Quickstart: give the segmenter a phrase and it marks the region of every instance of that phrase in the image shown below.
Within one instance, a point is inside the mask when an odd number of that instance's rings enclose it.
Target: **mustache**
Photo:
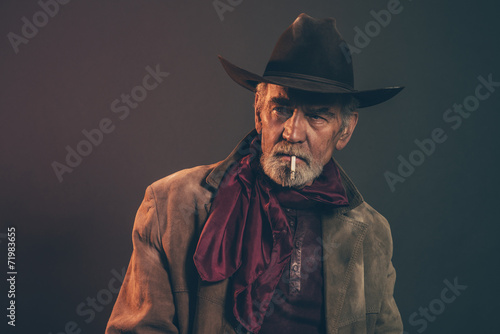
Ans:
[[[309,165],[312,158],[311,154],[303,149],[295,145],[284,142],[280,142],[274,146],[271,152],[271,156],[277,157],[285,155],[294,156],[303,160]]]

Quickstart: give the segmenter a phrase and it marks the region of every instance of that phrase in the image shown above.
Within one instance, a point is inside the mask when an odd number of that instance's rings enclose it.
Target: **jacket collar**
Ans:
[[[225,174],[230,171],[233,166],[242,158],[250,153],[250,145],[253,139],[258,135],[255,129],[254,129],[241,140],[226,159],[218,163],[206,179],[206,183],[217,190]],[[362,196],[354,184],[342,168],[334,158],[333,160],[339,168],[341,180],[345,189],[349,201],[349,205],[345,207],[339,207],[336,213],[341,214],[347,212],[357,207],[364,201]]]

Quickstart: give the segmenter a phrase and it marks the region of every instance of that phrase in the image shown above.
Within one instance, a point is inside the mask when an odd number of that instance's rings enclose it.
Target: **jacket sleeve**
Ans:
[[[178,333],[175,305],[169,277],[167,261],[161,243],[161,238],[159,230],[159,221],[157,207],[152,189],[148,187],[143,201],[137,213],[132,233],[133,251],[129,265],[119,294],[106,328],[106,334],[129,333],[145,334],[162,333],[167,333],[171,334]]]
[[[401,318],[400,313],[397,306],[393,296],[394,288],[396,277],[396,272],[391,262],[390,261],[386,282],[385,290],[384,295],[382,301],[381,308],[377,320],[374,333],[379,334],[403,334],[403,326]]]

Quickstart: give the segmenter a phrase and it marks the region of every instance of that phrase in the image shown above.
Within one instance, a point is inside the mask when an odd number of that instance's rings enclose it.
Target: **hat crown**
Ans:
[[[386,101],[400,92],[404,87],[399,86],[359,91],[354,89],[353,68],[349,47],[343,39],[337,29],[333,18],[315,19],[303,13],[290,25],[280,37],[273,51],[263,76],[245,70],[233,64],[219,56],[222,65],[229,76],[236,82],[245,88],[255,92],[258,84],[263,82],[304,91],[332,94],[344,94],[352,96],[359,102],[358,108],[369,107]]]
[[[314,81],[322,81],[337,84],[347,90],[353,90],[354,84],[353,68],[348,47],[336,27],[336,22],[334,18],[316,19],[302,13],[297,18],[284,32],[280,37],[273,51],[264,73],[263,77],[300,77]]]

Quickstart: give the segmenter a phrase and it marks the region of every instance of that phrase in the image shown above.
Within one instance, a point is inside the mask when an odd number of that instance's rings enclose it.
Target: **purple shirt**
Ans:
[[[325,318],[323,302],[322,244],[321,231],[321,220],[320,211],[316,209],[304,210],[285,208],[285,212],[293,234],[293,250],[290,262],[289,268],[285,270],[275,291],[259,334],[296,333],[325,333]]]

